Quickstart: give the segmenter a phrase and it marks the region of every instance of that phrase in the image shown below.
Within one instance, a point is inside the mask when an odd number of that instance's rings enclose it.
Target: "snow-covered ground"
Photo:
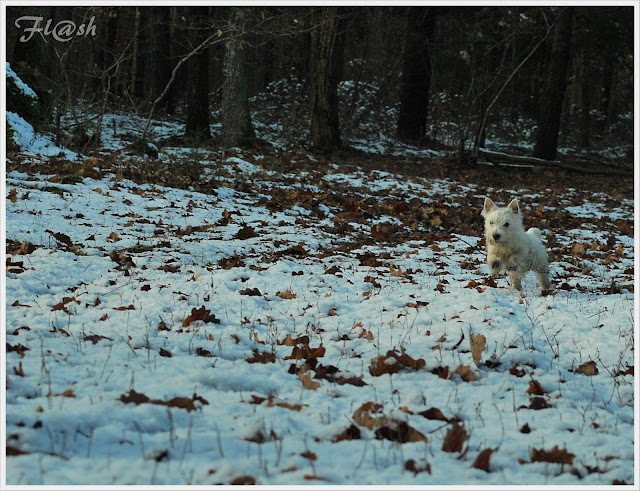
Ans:
[[[522,295],[510,288],[505,278],[489,279],[480,235],[447,231],[442,224],[463,207],[479,210],[487,189],[476,185],[326,164],[290,172],[263,165],[261,157],[239,152],[222,157],[198,153],[207,181],[199,190],[161,186],[132,171],[134,157],[120,167],[95,160],[65,179],[63,165],[33,168],[27,142],[6,175],[6,443],[8,456],[3,477],[8,485],[166,484],[359,485],[584,485],[637,484],[634,463],[634,242],[629,232],[600,228],[601,219],[632,220],[634,202],[569,190],[557,202],[581,225],[561,230],[528,221],[553,236],[555,294],[541,297],[534,275],[527,276]],[[547,199],[543,192],[521,192],[522,205],[534,209]],[[188,160],[184,150],[164,148],[160,157],[171,164]],[[421,208],[424,221],[410,222],[408,208]],[[473,229],[482,231],[481,217],[476,212]]]

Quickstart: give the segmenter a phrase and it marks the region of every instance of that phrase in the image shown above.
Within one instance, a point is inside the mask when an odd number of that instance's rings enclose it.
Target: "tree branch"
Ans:
[[[480,144],[481,136],[486,126],[488,117],[490,110],[500,97],[503,92],[524,64],[530,59],[540,46],[548,37],[564,10],[564,8],[549,26],[547,23],[547,30],[544,35],[531,50],[515,68],[491,101],[487,106],[483,112],[481,123],[476,133],[473,150],[473,158],[477,160]]]

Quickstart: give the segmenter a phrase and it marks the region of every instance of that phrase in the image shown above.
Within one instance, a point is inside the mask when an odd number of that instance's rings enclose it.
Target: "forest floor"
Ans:
[[[329,157],[313,156],[304,150],[181,148],[166,142],[157,160],[122,150],[76,160],[22,150],[8,155],[6,179],[6,470],[6,485],[136,484],[391,485],[535,485],[636,484],[634,453],[634,179],[546,169],[482,165],[463,169],[444,159],[417,153],[391,156],[351,151]],[[519,197],[526,225],[541,228],[549,254],[555,291],[542,296],[533,274],[526,277],[522,293],[510,288],[506,278],[490,278],[486,265],[480,212],[485,195],[502,204]]]

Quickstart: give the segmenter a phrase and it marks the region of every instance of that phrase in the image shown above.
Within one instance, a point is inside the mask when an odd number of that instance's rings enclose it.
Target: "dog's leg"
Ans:
[[[522,287],[521,280],[522,282],[523,274],[517,271],[510,271],[509,274],[511,282],[511,286],[515,288],[516,290],[521,291]]]
[[[551,291],[552,289],[552,285],[550,279],[550,277],[548,271],[546,272],[537,272],[538,280],[540,287],[542,291]]]
[[[497,276],[500,272],[502,269],[502,265],[499,257],[498,256],[491,253],[489,253],[487,257],[487,262],[489,266],[491,273],[492,276]]]

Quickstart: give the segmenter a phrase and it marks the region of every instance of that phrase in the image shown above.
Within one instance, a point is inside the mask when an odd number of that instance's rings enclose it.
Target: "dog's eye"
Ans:
[[[504,225],[505,227],[509,227],[509,223],[507,221]]]
[[[495,225],[495,222],[494,221],[490,221],[490,225],[493,225],[491,226]]]

